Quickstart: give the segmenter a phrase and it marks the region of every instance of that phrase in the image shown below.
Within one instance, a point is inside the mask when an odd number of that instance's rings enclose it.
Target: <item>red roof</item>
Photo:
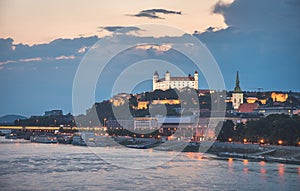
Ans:
[[[252,110],[259,108],[259,104],[257,103],[244,103],[240,105],[238,109],[238,111],[244,113],[249,113],[254,111]]]

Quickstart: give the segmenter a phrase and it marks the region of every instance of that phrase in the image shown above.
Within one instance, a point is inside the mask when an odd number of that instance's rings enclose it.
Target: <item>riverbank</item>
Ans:
[[[83,140],[80,135],[75,135],[53,134],[53,135],[58,141],[58,143],[78,145],[81,146],[107,146],[122,145],[129,148],[138,149],[149,149],[151,148],[155,150],[166,151],[189,152],[198,152],[207,153],[215,155],[220,159],[227,159],[232,158],[247,159],[253,161],[278,162],[281,163],[295,164],[300,165],[300,147],[271,145],[249,144],[229,142],[214,142],[204,141],[200,143],[194,142],[189,143],[184,141],[164,141],[147,138],[114,137],[110,137],[104,136],[95,136],[93,133],[91,138],[86,133]],[[76,137],[80,138],[84,144],[76,144]],[[10,136],[15,139],[18,138],[18,134],[14,136]],[[21,138],[26,139],[27,136],[19,136]]]
[[[267,145],[252,144],[232,143],[220,142],[216,142],[208,149],[207,153],[214,154],[220,157],[225,158],[238,158],[247,159],[255,161],[277,162],[282,163],[295,164],[300,165],[300,147],[285,146]]]
[[[275,150],[274,152],[266,153],[265,155],[276,157],[285,157],[290,158],[292,157],[300,160],[300,147],[285,146],[269,145],[249,144],[236,143],[218,142],[214,142],[208,152],[212,154],[216,154],[220,152],[238,153],[249,154],[253,154],[269,150]]]

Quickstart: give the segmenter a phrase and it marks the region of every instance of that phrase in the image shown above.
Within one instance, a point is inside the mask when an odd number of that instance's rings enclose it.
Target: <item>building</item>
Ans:
[[[167,99],[163,100],[152,100],[152,103],[150,104],[156,105],[160,105],[158,104],[163,105],[167,105],[165,104],[172,105],[179,105],[181,103],[179,99]]]
[[[147,109],[149,104],[149,101],[138,101],[138,104],[137,109]]]
[[[237,70],[236,77],[236,85],[232,94],[232,102],[234,110],[238,110],[239,107],[242,103],[243,105],[243,93],[240,87],[239,83],[240,83],[239,79],[239,75]]]
[[[243,103],[242,105],[241,103],[238,109],[238,112],[243,113],[250,113],[254,112],[254,110],[259,108],[259,104],[257,103]]]
[[[131,95],[126,93],[120,93],[118,94],[113,96],[110,100],[110,102],[114,105],[112,106],[117,106],[115,107],[123,105],[130,99]]]
[[[45,111],[44,117],[45,116],[47,117],[52,116],[62,116],[63,114],[62,110],[52,110],[50,111]]]
[[[134,129],[137,130],[154,130],[158,128],[158,118],[156,117],[138,117],[134,118]]]
[[[129,129],[127,130],[133,129],[134,125],[134,121],[131,119],[127,120],[119,119],[118,120],[114,119],[109,119],[106,124],[108,129]]]
[[[169,71],[166,72],[164,78],[159,78],[159,75],[156,70],[153,76],[153,91],[156,90],[178,89],[187,88],[185,87],[196,89],[198,90],[198,73],[199,72],[195,71],[194,76],[188,75],[190,76],[184,77],[171,77],[171,75]]]
[[[296,113],[298,109],[293,107],[286,107],[282,106],[284,107],[261,107],[257,109],[255,109],[253,110],[264,115],[265,116],[267,116],[273,114],[282,114],[291,115],[296,114]]]
[[[275,102],[286,102],[287,98],[288,98],[288,94],[286,93],[280,93],[272,92],[271,97],[274,103]]]
[[[149,105],[179,105],[181,103],[179,99],[166,99],[162,100],[152,100],[151,102],[149,101],[138,101],[138,105],[136,109],[147,109]]]

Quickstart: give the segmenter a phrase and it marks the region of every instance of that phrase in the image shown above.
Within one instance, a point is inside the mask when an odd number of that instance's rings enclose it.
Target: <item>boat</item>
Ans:
[[[63,144],[71,144],[72,138],[72,136],[70,135],[59,135],[57,139],[58,143]]]
[[[84,140],[81,136],[80,134],[77,134],[73,136],[72,139],[72,145],[83,146],[87,146],[87,145]]]
[[[162,144],[162,141],[160,140],[150,140],[152,141],[148,141],[134,144],[130,144],[124,145],[129,148],[140,149],[145,149],[154,148]]]
[[[94,147],[101,147],[114,146],[118,145],[115,140],[111,139],[113,138],[107,135],[109,134],[100,134],[96,132],[92,131],[93,132],[82,132],[81,135],[82,140],[84,141],[87,146]]]
[[[57,138],[55,136],[47,135],[38,135],[36,136],[30,136],[30,140],[31,142],[42,143],[58,143]]]
[[[9,133],[5,134],[5,139],[17,139],[17,134],[15,133]]]

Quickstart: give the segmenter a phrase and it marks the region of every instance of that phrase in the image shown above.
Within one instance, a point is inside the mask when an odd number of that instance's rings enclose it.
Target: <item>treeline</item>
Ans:
[[[228,120],[220,124],[216,128],[216,133],[219,133],[216,140],[225,142],[229,141],[240,142],[269,144],[290,145],[299,145],[300,139],[300,116],[296,115],[292,116],[281,114],[274,114],[258,120],[249,120],[246,124],[240,123],[234,124],[232,120]]]
[[[74,126],[76,126],[74,118],[70,113],[66,115],[61,115],[43,116],[33,116],[27,119],[17,120],[14,121],[15,125],[22,126],[57,126],[61,125],[73,127]]]

